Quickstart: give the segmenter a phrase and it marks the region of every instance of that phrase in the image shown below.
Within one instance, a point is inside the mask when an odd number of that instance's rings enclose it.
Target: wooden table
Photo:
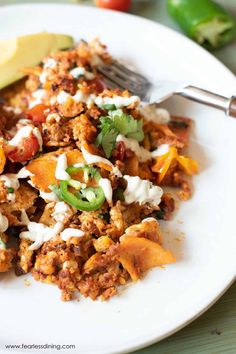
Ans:
[[[135,352],[138,354],[236,354],[236,282],[217,303],[203,315],[185,328],[172,336],[148,348]],[[133,4],[131,13],[145,17],[159,22],[175,29],[179,30],[173,21],[169,17],[166,11],[166,0],[133,0]],[[236,74],[236,38],[233,43],[224,48],[212,53]],[[236,19],[236,0],[219,0],[217,1],[227,8]],[[22,0],[0,0],[0,5],[19,3],[29,3],[38,1]],[[41,0],[40,2],[71,3],[76,1],[70,0]],[[85,5],[92,4],[91,0],[80,1]]]

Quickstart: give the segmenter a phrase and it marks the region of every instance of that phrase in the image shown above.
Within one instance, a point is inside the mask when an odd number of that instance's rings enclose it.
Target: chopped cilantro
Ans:
[[[112,111],[117,109],[115,105],[113,104],[105,104],[100,106],[102,107],[100,108],[110,111]]]
[[[120,109],[112,111],[109,111],[108,116],[104,117],[100,117],[100,126],[99,126],[101,130],[97,137],[96,141],[97,145],[101,145],[105,153],[106,157],[110,157],[115,146],[116,139],[119,134],[126,136],[127,138],[131,138],[136,140],[140,142],[144,139],[143,126],[143,121],[134,119],[131,115],[126,114]]]
[[[14,193],[14,188],[10,187],[7,188],[8,193]]]

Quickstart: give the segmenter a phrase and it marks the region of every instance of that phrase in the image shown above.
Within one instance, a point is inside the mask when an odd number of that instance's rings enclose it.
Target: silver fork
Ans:
[[[119,62],[114,60],[111,64],[98,66],[98,71],[104,76],[104,81],[108,88],[113,89],[118,88],[123,89],[127,89],[131,94],[139,96],[143,102],[152,103],[158,103],[162,102],[173,95],[176,94],[199,103],[221,110],[228,116],[236,118],[236,95],[229,98],[220,95],[194,86],[173,82],[161,82],[156,85],[152,84],[147,78],[142,75],[131,70]]]

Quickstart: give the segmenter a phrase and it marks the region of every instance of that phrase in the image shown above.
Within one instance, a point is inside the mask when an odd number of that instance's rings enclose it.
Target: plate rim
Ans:
[[[230,79],[235,82],[235,88],[236,86],[236,75],[211,53],[183,34],[158,22],[137,15],[105,9],[100,9],[95,7],[77,4],[55,3],[50,2],[48,3],[34,3],[2,5],[0,9],[0,16],[6,11],[13,11],[21,9],[41,7],[50,8],[64,8],[62,7],[71,8],[77,8],[84,9],[91,12],[107,12],[108,14],[130,18],[131,16],[136,21],[140,21],[160,28],[168,33],[168,32],[175,36],[179,37],[182,42],[185,41],[188,46],[193,48],[212,61],[213,60],[220,68],[223,71],[228,74],[227,80]],[[236,275],[232,274],[227,280],[224,286],[211,301],[208,301],[193,317],[191,314],[180,325],[160,336],[155,337],[151,334],[148,339],[144,340],[138,344],[133,344],[130,342],[126,349],[114,350],[108,354],[120,354],[142,349],[158,342],[174,334],[198,318],[217,302],[221,297],[230,287],[236,279]],[[4,353],[8,353],[8,350],[0,349]],[[20,353],[20,351],[10,351],[15,354]],[[233,85],[229,85],[233,88]]]

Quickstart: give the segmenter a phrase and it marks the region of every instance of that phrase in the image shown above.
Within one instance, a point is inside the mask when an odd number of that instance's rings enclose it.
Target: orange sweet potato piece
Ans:
[[[2,147],[0,147],[0,174],[3,172],[5,164],[6,164],[6,157],[4,151]]]
[[[120,246],[118,252],[118,259],[126,270],[128,271],[130,275],[132,280],[135,281],[140,278],[141,273],[151,268],[158,266],[175,262],[175,258],[171,252],[165,249],[157,243],[142,237],[131,237],[127,236],[121,238]]]
[[[56,152],[53,152],[45,154],[36,159],[32,160],[27,166],[27,169],[34,175],[30,177],[36,187],[44,192],[50,192],[49,185],[56,184],[55,172],[57,164],[57,156],[65,152],[62,148]],[[84,162],[82,154],[79,150],[72,150],[66,152],[67,160],[68,165],[76,163],[80,163]]]

